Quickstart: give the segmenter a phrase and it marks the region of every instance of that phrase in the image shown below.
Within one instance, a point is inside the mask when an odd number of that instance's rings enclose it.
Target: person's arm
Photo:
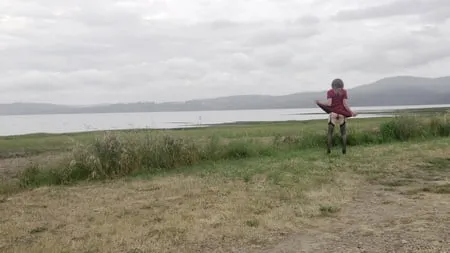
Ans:
[[[348,99],[344,99],[343,101],[345,109],[350,112],[351,112],[352,115],[354,115],[354,113],[351,109],[348,103]]]
[[[330,106],[332,105],[332,98],[330,92],[327,92],[327,100],[326,102],[322,102],[318,100],[316,100],[316,103],[319,103],[323,105]]]
[[[316,103],[319,103],[323,105],[330,106],[332,105],[332,99],[330,98],[325,102],[321,102],[323,101],[316,100]]]

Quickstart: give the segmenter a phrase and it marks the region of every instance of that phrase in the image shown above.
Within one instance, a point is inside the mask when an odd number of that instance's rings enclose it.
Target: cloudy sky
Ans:
[[[343,78],[347,88],[375,81],[384,77],[396,75],[411,75],[433,77],[449,75],[450,64],[450,2],[446,0],[381,0],[377,1],[345,0],[94,0],[0,0],[0,103],[20,102],[47,102],[69,104],[86,104],[110,102],[149,101],[168,101],[242,94],[277,94],[326,89],[334,77]]]

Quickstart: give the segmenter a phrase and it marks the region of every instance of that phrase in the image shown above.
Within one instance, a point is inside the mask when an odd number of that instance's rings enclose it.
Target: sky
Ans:
[[[450,63],[450,4],[447,0],[386,0],[372,1],[348,0],[114,0],[1,0],[0,5],[0,103],[21,102],[40,102],[66,104],[89,104],[146,101],[163,102],[246,94],[262,94],[279,95],[297,92],[326,90],[334,78],[342,78],[347,88],[369,83],[385,77],[403,75],[437,77],[449,75]]]

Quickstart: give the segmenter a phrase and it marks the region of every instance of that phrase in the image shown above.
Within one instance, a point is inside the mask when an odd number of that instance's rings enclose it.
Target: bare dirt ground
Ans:
[[[315,252],[332,253],[365,253],[404,253],[408,252],[427,253],[450,253],[450,205],[449,184],[448,180],[430,184],[424,181],[410,185],[392,188],[378,185],[369,185],[361,189],[353,200],[348,204],[333,218],[316,220],[313,225],[302,233],[294,235],[274,247],[261,251],[254,251],[260,253],[310,253]],[[433,188],[436,192],[428,192]],[[436,186],[441,186],[438,191]]]

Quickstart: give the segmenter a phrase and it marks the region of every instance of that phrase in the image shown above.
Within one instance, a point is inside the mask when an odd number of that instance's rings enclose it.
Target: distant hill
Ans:
[[[37,103],[24,103],[0,104],[0,115],[50,114],[95,113],[145,112],[184,111],[219,110],[269,109],[294,108],[310,108],[315,107],[314,100],[319,99],[323,100],[325,95],[325,91],[315,92],[298,93],[279,96],[257,95],[245,95],[196,100],[192,100],[184,102],[173,102],[161,103],[147,102],[120,104],[84,106],[71,106]],[[351,106],[384,106],[450,104],[450,76],[438,78],[427,78],[407,76],[385,78],[373,83],[359,86],[348,90],[351,101]]]

